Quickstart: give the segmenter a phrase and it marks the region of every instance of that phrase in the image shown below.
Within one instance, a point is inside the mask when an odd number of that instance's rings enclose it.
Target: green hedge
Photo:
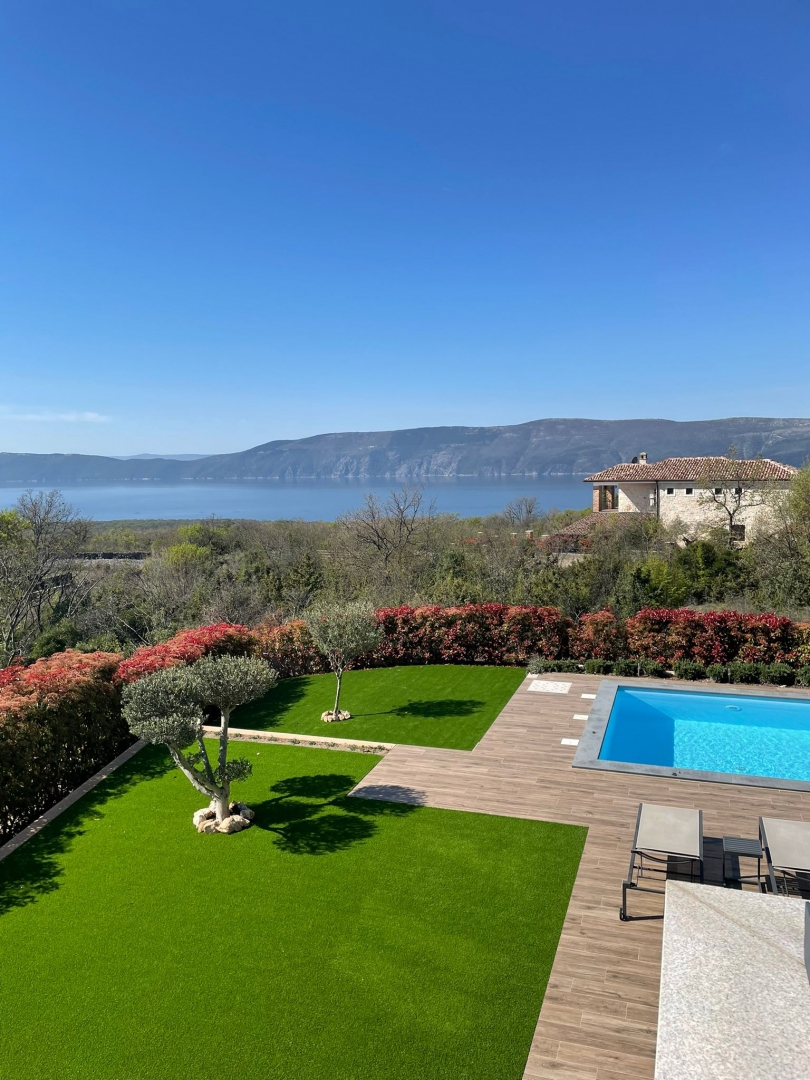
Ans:
[[[119,689],[111,677],[119,657],[106,654],[89,654],[85,663],[70,651],[38,662],[30,667],[5,673],[0,698],[0,840],[8,839],[76,788],[134,741],[121,715]]]
[[[675,677],[686,680],[701,680],[707,678],[707,671],[705,666],[699,662],[688,660],[678,660],[673,665],[673,672]]]
[[[528,674],[559,673],[580,673],[583,669],[583,664],[575,660],[551,660],[543,659],[535,655],[530,658],[527,669]]]

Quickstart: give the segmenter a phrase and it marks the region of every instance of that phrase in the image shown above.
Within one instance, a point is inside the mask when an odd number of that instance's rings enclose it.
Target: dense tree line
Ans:
[[[773,498],[772,526],[741,547],[731,542],[727,529],[710,531],[686,544],[679,528],[664,528],[655,517],[611,514],[591,531],[586,552],[566,553],[541,540],[590,512],[539,513],[533,497],[516,500],[500,514],[478,520],[437,513],[418,488],[396,491],[385,501],[369,495],[361,507],[333,522],[210,520],[200,522],[96,523],[81,518],[56,492],[25,494],[14,508],[0,513],[0,655],[4,664],[19,656],[34,658],[65,648],[120,650],[161,641],[183,627],[225,621],[256,625],[300,617],[312,606],[359,600],[375,607],[415,604],[455,605],[484,602],[554,605],[573,618],[608,607],[626,617],[645,607],[735,607],[740,610],[771,611],[801,619],[810,615],[810,467],[801,470],[786,494]],[[129,559],[91,558],[87,555],[144,555]]]

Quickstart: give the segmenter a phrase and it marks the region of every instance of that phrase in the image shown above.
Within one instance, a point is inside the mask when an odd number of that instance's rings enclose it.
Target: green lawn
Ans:
[[[237,727],[462,749],[473,749],[524,679],[524,668],[449,666],[408,666],[346,672],[340,706],[353,714],[351,720],[333,724],[323,723],[321,714],[334,706],[335,678],[332,674],[282,680],[264,699],[235,711],[231,722]]]
[[[257,810],[256,827],[235,836],[197,835],[189,819],[201,800],[160,750],[149,748],[0,865],[0,1075],[18,1080],[399,1080],[520,1080],[584,842],[584,828],[346,798],[346,793],[376,762],[363,755],[299,748],[242,744],[234,749],[254,761],[254,774],[238,791]]]

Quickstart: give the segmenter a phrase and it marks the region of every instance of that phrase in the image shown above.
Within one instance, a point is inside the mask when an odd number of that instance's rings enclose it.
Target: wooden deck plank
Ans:
[[[624,924],[617,919],[622,880],[626,872],[638,803],[648,801],[704,809],[707,882],[720,884],[719,838],[726,834],[754,837],[761,813],[810,821],[810,793],[774,788],[760,788],[571,768],[575,748],[561,746],[560,739],[580,737],[586,721],[574,719],[574,714],[588,714],[591,702],[580,695],[597,693],[600,677],[566,674],[572,688],[567,695],[529,692],[525,681],[473,751],[397,746],[355,787],[353,795],[419,803],[430,806],[587,826],[589,831],[546,994],[526,1066],[523,1080],[645,1080],[653,1076],[662,932],[662,897],[631,895],[632,912],[654,917]]]

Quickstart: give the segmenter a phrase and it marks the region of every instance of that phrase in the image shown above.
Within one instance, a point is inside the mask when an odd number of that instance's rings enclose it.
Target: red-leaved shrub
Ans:
[[[281,678],[286,678],[327,672],[329,668],[325,659],[315,646],[303,620],[295,620],[277,627],[260,627],[253,631],[254,649],[257,655],[268,662]]]
[[[726,611],[697,612],[689,610],[644,609],[625,622],[629,655],[636,657],[647,657],[668,665],[678,660],[689,659],[705,664],[740,661],[784,662],[794,659],[799,641],[795,625],[789,619],[773,615],[757,615]]]
[[[353,662],[353,668],[419,664],[466,664],[521,665],[534,653],[553,660],[566,654],[570,622],[555,608],[482,604],[450,608],[434,606],[381,609],[375,613],[384,639],[374,652]],[[315,647],[303,621],[295,621],[275,628],[259,628],[253,632],[256,652],[273,666],[282,678],[329,671],[327,663]]]
[[[220,623],[181,631],[165,643],[140,648],[120,664],[117,677],[123,682],[130,682],[161,669],[194,662],[204,656],[243,655],[251,651],[254,645],[254,634],[245,626],[227,623]]]
[[[570,622],[556,608],[483,604],[470,604],[452,608],[433,606],[414,608],[408,606],[377,610],[377,618],[385,637],[373,656],[373,662],[387,665],[444,663],[467,664],[523,664],[534,652],[550,660],[566,654]]]
[[[112,678],[121,656],[102,652],[87,654],[69,650],[40,660],[28,667],[16,664],[4,670],[0,679],[0,838],[10,837],[107,763],[133,741],[121,716],[119,688]]]
[[[577,659],[604,659],[613,660],[623,657],[626,653],[626,637],[624,623],[615,616],[608,608],[599,612],[581,615],[571,634],[571,657]]]

